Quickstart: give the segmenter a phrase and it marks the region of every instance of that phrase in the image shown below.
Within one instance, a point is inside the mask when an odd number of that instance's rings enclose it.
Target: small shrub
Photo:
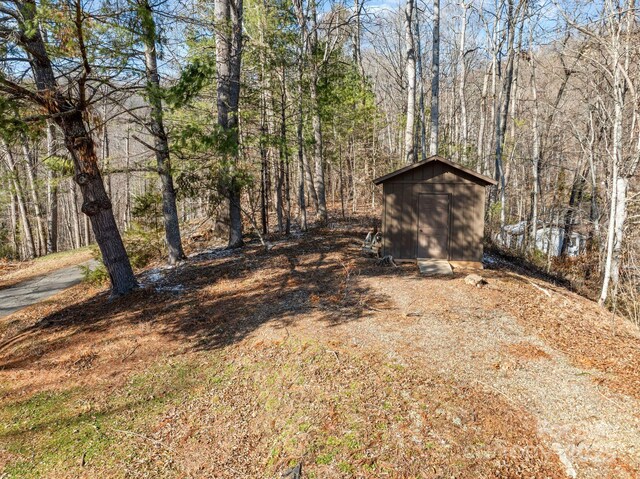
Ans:
[[[82,271],[84,281],[96,286],[102,285],[109,280],[109,276],[105,266],[100,260],[98,265],[93,268],[90,266],[85,265],[81,265],[80,267]]]
[[[148,191],[148,192],[135,196],[133,199],[131,214],[136,220],[139,226],[140,224],[147,229],[158,230],[161,224],[162,210],[162,195],[156,191]]]
[[[153,260],[162,257],[164,250],[164,240],[160,231],[156,230],[146,230],[134,223],[131,228],[126,232],[123,239],[133,268],[141,268],[147,265]]]
[[[140,225],[134,223],[131,228],[123,236],[124,245],[133,268],[138,269],[145,267],[152,261],[161,257],[164,251],[164,241],[161,232],[153,230],[151,231],[144,230]],[[109,276],[103,261],[102,255],[96,244],[91,249],[92,255],[98,263],[96,267],[81,266],[85,282],[96,285],[101,285],[105,283],[109,280]]]
[[[0,227],[0,259],[4,259],[11,260],[16,258],[16,252],[13,247],[10,243],[9,238],[9,232],[4,228]]]

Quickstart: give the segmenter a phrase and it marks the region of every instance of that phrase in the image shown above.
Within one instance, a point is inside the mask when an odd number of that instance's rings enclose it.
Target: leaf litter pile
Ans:
[[[127,297],[109,303],[104,291],[82,285],[0,320],[0,469],[5,477],[276,477],[301,462],[304,477],[492,478],[637,478],[640,436],[638,429],[638,333],[620,322],[612,335],[610,318],[584,299],[536,279],[537,287],[507,270],[483,271],[489,285],[479,289],[465,284],[463,272],[448,278],[421,278],[413,266],[383,267],[359,254],[362,231],[355,225],[337,225],[290,240],[276,242],[268,252],[255,244],[237,252],[209,251],[178,267],[152,270],[143,280],[144,288]]]

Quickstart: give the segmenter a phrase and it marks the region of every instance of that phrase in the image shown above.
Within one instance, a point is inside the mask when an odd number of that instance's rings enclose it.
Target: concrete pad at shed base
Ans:
[[[431,259],[418,259],[417,264],[421,274],[430,276],[451,275],[454,273],[451,266],[447,260]]]
[[[479,261],[460,261],[451,260],[449,263],[454,271],[463,270],[480,270],[484,269],[483,263]]]

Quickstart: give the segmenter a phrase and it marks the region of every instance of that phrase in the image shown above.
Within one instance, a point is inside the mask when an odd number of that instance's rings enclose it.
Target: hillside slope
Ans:
[[[268,252],[256,245],[237,252],[214,250],[197,255],[180,268],[151,270],[144,275],[145,287],[127,298],[108,303],[104,292],[81,285],[43,304],[8,316],[0,324],[0,470],[13,477],[277,477],[290,466],[302,462],[303,477],[640,478],[640,336],[634,328],[567,290],[504,268],[482,272],[489,283],[482,289],[464,283],[464,271],[447,278],[421,278],[414,266],[383,267],[360,255],[359,245],[364,232],[355,224],[341,224],[276,244]]]

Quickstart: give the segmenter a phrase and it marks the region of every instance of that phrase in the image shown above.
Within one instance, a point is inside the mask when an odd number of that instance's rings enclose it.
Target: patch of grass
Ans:
[[[298,427],[299,431],[304,432],[308,432],[311,428],[312,425],[309,423],[301,423]]]
[[[332,463],[334,459],[334,453],[323,453],[325,454],[321,454],[316,457],[316,464],[321,465],[327,465]]]
[[[36,394],[25,400],[3,406],[0,410],[0,440],[16,459],[5,468],[3,478],[33,478],[61,474],[71,477],[79,475],[82,464],[116,470],[131,457],[137,447],[138,435],[148,434],[149,427],[166,408],[182,403],[199,382],[202,370],[190,363],[169,361],[165,363],[157,364],[131,377],[124,388],[118,393],[105,398],[94,405],[86,400],[86,391],[75,388],[59,392],[45,392]]]
[[[80,465],[83,457],[86,459],[103,453],[113,440],[101,432],[101,427],[109,415],[108,411],[96,411],[84,410],[78,400],[81,391],[76,388],[67,391],[38,393],[26,400],[3,407],[0,411],[0,416],[3,427],[0,431],[0,435],[8,450],[16,456],[17,460],[6,467],[4,471],[8,478],[46,477],[48,471],[64,468],[68,465]]]
[[[72,391],[66,391],[61,393],[45,392],[35,394],[31,398],[4,406],[1,411],[1,423],[0,436],[7,438],[18,437],[28,435],[33,432],[37,433],[50,426],[60,423],[68,412],[68,404]],[[24,452],[23,448],[18,447],[11,452]],[[12,444],[16,446],[20,444]]]
[[[267,462],[267,466],[269,467],[273,467],[278,462],[278,458],[281,456],[281,452],[282,452],[280,447],[276,445],[271,448]]]
[[[338,364],[320,343],[300,343],[291,337],[286,343],[253,349],[242,346],[188,355],[188,359],[161,359],[133,376],[114,394],[94,395],[94,391],[71,390],[35,396],[8,406],[0,413],[1,440],[10,440],[12,461],[6,470],[8,478],[61,477],[126,477],[186,477],[185,465],[215,474],[228,465],[250,477],[279,477],[283,466],[303,459],[307,477],[327,477],[327,471],[347,477],[366,477],[395,472],[394,465],[410,465],[406,477],[420,477],[420,471],[435,467],[446,477],[458,477],[461,471],[474,471],[474,477],[496,477],[492,455],[480,460],[475,453],[479,441],[490,442],[495,436],[511,445],[512,439],[503,432],[470,426],[463,436],[444,414],[435,414],[436,407],[458,410],[463,404],[478,414],[478,425],[495,416],[494,403],[486,407],[486,398],[476,398],[478,391],[462,390],[439,380],[426,381],[410,369],[402,371],[381,360],[342,353]],[[533,465],[533,477],[551,477],[544,464],[529,460],[519,462]],[[216,471],[206,470],[214,463]],[[502,422],[491,423],[503,428]],[[87,465],[80,466],[83,456]],[[7,428],[14,432],[9,438]]]
[[[358,438],[355,433],[348,433],[343,437],[342,444],[344,444],[348,449],[355,450],[360,449],[362,446]]]

